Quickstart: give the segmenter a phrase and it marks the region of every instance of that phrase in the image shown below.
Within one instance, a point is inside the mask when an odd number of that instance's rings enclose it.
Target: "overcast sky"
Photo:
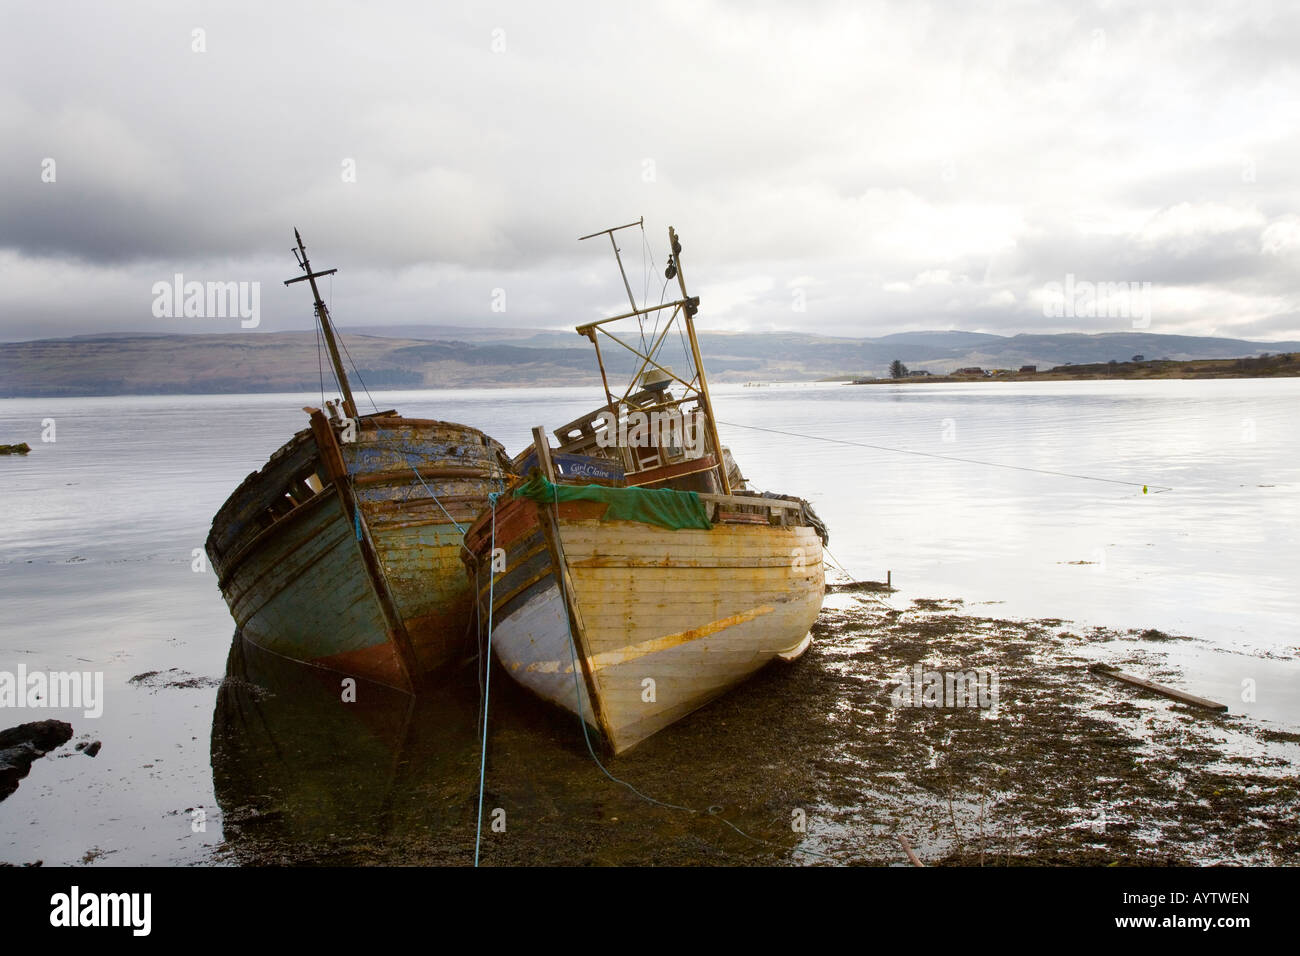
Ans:
[[[0,36],[0,338],[10,340],[112,331],[239,331],[238,318],[155,318],[153,284],[162,280],[261,282],[259,331],[312,327],[308,290],[280,284],[293,275],[292,228],[300,227],[317,267],[341,270],[325,285],[342,328],[413,323],[563,328],[627,304],[607,242],[577,236],[644,216],[647,228],[620,234],[634,294],[659,299],[669,224],[682,234],[684,274],[702,300],[701,329],[795,329],[855,337],[937,327],[999,332],[1131,331],[1130,317],[1045,316],[1044,297],[1067,282],[1140,283],[1152,331],[1278,339],[1300,336],[1300,6],[1280,3],[990,4],[701,2],[603,3],[7,3]]]

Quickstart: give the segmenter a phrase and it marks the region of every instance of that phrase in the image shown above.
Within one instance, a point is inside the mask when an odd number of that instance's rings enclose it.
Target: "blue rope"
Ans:
[[[359,504],[354,511],[354,522],[356,541],[362,541],[361,516],[361,510]]]
[[[485,783],[485,770],[490,692],[490,680],[492,661],[491,648],[494,584],[495,575],[491,565],[492,557],[495,551],[495,512],[500,493],[493,492],[488,495],[492,518],[491,525],[491,543],[489,551],[489,593],[487,630],[486,673],[483,712],[483,728],[481,752],[479,797],[474,867],[479,867],[482,826],[482,818]],[[476,603],[478,598],[476,593],[475,597]]]
[[[465,528],[455,521],[443,505],[438,497],[429,487],[424,481],[414,464],[411,464],[409,456],[407,456],[407,462],[412,468],[414,474],[427,493],[438,505],[450,522],[456,527],[458,531],[463,537],[465,533]]]

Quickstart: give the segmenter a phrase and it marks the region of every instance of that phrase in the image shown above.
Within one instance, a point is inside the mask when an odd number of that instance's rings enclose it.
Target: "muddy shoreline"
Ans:
[[[1295,864],[1300,861],[1300,736],[1235,713],[1214,714],[1111,681],[1089,670],[1099,660],[1172,684],[1180,677],[1161,648],[1193,638],[1140,630],[1081,629],[1059,620],[1007,620],[961,612],[960,601],[920,600],[893,608],[887,592],[859,587],[828,596],[810,652],[793,665],[772,666],[741,687],[617,759],[605,759],[607,770],[648,797],[610,780],[593,761],[573,716],[541,705],[497,671],[493,674],[481,859],[482,865],[906,865],[900,834],[927,865],[1048,865]],[[479,682],[469,669],[432,712],[394,700],[341,724],[331,679],[309,706],[300,693],[231,676],[220,690],[212,758],[227,839],[212,862],[254,865],[272,863],[468,865],[474,858],[479,762]],[[931,668],[996,670],[1000,698],[995,712],[973,707],[899,707],[890,696],[917,663]]]

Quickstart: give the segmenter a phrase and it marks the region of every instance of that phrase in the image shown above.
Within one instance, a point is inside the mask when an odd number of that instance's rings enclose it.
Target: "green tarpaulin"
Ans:
[[[603,502],[608,506],[604,516],[605,520],[621,520],[642,522],[670,529],[712,529],[706,510],[697,493],[662,489],[620,488],[597,485],[575,486],[551,484],[541,473],[535,473],[530,479],[514,491],[514,497],[526,497],[541,503],[587,500]]]

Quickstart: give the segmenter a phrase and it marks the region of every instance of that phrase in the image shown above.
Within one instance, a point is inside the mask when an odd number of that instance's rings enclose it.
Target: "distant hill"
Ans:
[[[895,333],[877,338],[873,341],[895,345],[921,345],[944,348],[953,348],[972,347],[993,341],[1004,340],[1005,337],[989,333],[970,332],[955,330],[932,330]]]
[[[831,337],[799,332],[700,334],[701,347],[711,380],[719,382],[817,380],[885,375],[892,359],[941,375],[961,367],[1010,368],[1127,361],[1135,355],[1178,361],[1251,357],[1266,353],[1300,351],[1300,342],[1269,342],[1137,332],[1003,336],[954,330],[896,333],[876,338]],[[0,344],[0,397],[141,394],[195,394],[316,390],[323,375],[329,381],[328,360],[322,365],[314,332],[248,332],[206,335],[111,334]],[[591,345],[573,332],[439,326],[382,327],[399,335],[345,332],[342,338],[362,381],[372,389],[470,386],[595,385],[600,381]],[[633,356],[602,339],[602,354],[613,378],[629,377],[640,363]],[[666,363],[683,372],[689,363],[675,332],[662,353]]]

